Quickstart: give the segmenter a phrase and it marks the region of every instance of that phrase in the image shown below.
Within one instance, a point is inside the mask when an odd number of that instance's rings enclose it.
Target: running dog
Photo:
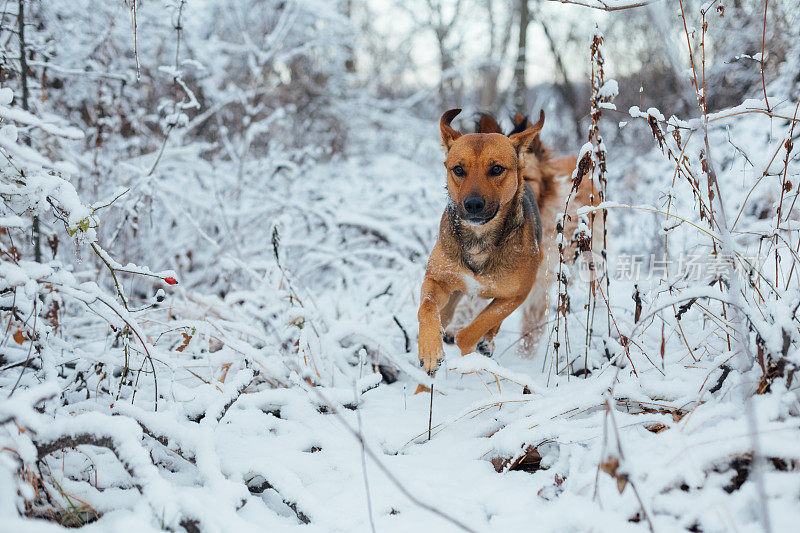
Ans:
[[[433,377],[443,357],[443,329],[448,326],[462,297],[468,295],[491,300],[468,325],[456,333],[444,331],[444,341],[455,342],[463,356],[476,350],[486,355],[491,355],[494,339],[504,319],[528,300],[523,319],[526,337],[533,338],[547,307],[547,278],[541,266],[546,254],[543,237],[552,241],[556,220],[570,186],[567,181],[555,178],[572,173],[576,164],[575,157],[553,159],[538,137],[546,119],[543,111],[534,125],[518,114],[513,132],[506,136],[492,117],[484,114],[478,122],[478,133],[462,134],[450,125],[461,109],[451,109],[443,114],[440,121],[442,141],[446,154],[447,190],[450,199],[441,219],[438,239],[430,255],[421,292],[419,312],[419,364]],[[579,193],[579,204],[585,204],[588,196],[585,186]],[[575,227],[573,222],[565,232]]]

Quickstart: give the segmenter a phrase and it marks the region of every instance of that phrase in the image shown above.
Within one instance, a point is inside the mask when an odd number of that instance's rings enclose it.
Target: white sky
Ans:
[[[605,14],[596,10],[568,5],[543,2],[542,10],[550,24],[551,32],[560,38],[571,32],[582,46],[580,50],[566,49],[562,52],[571,78],[585,78],[588,65],[588,45],[595,21],[601,20]],[[494,1],[496,11],[512,2],[501,0],[463,0],[466,8],[462,8],[459,25],[451,37],[451,42],[460,43],[457,47],[456,57],[457,65],[470,71],[486,58],[489,45],[488,24],[485,5],[487,1]],[[367,0],[372,18],[370,23],[380,34],[385,43],[392,49],[399,51],[415,29],[415,25],[408,10],[413,9],[419,14],[419,18],[426,18],[428,10],[424,0],[408,0],[403,5],[397,0]],[[403,81],[415,86],[425,86],[435,84],[439,78],[439,55],[433,31],[429,29],[417,32],[410,40],[411,46],[406,46],[414,67],[403,73]],[[555,80],[556,72],[548,44],[539,23],[532,21],[528,28],[528,48],[527,80],[529,85]],[[518,23],[515,16],[510,42],[511,54],[506,59],[506,70],[499,85],[503,86],[510,81],[510,68],[516,55]],[[442,0],[447,13],[451,12],[456,0]],[[374,59],[361,56],[358,60],[370,62]],[[473,76],[466,74],[467,82]],[[389,60],[388,65],[396,64]],[[363,13],[356,13],[361,18]]]

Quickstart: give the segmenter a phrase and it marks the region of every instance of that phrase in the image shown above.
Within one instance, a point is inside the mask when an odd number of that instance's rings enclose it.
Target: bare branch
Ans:
[[[643,7],[656,2],[660,0],[645,0],[637,2],[627,3],[618,3],[613,0],[604,1],[600,0],[547,0],[550,1],[565,4],[569,4],[596,9],[609,12],[635,8]]]

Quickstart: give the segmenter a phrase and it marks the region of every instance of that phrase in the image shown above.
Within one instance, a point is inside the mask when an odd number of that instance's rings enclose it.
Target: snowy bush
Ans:
[[[360,1],[287,0],[19,1],[6,6],[0,27],[0,197],[0,531],[37,531],[80,527],[100,531],[423,530],[448,531],[791,531],[800,518],[799,375],[800,239],[796,201],[800,177],[797,6],[790,1],[652,3],[583,0],[528,5],[552,56],[559,81],[530,97],[548,108],[544,139],[583,139],[553,149],[577,154],[581,164],[570,179],[595,181],[594,205],[581,209],[575,235],[559,235],[545,336],[528,359],[514,355],[524,336],[514,315],[502,327],[493,359],[451,351],[434,381],[419,370],[416,353],[418,290],[446,200],[438,128],[439,103],[461,94],[468,107],[493,93],[502,123],[516,92],[514,41],[520,2],[403,2],[396,12]],[[587,282],[567,251],[572,242],[606,266]],[[487,58],[468,62],[476,33],[491,18]],[[651,94],[642,79],[665,79]],[[434,385],[432,394],[413,394],[419,384]],[[584,82],[570,82],[579,64]],[[637,76],[643,92],[629,90]]]

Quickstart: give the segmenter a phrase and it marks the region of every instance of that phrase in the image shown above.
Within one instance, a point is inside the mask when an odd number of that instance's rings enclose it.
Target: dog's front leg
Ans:
[[[422,284],[419,312],[418,310],[419,332],[418,353],[421,366],[431,375],[435,374],[444,355],[442,342],[441,323],[440,311],[448,300],[450,292],[442,283],[427,277]]]
[[[515,297],[511,298],[496,298],[483,309],[473,321],[456,335],[456,343],[464,355],[475,351],[476,345],[487,333],[499,327],[504,319],[523,303],[525,297]]]
[[[448,329],[451,323],[454,314],[458,304],[464,295],[464,293],[459,291],[453,291],[451,294],[445,306],[440,312],[440,318],[442,326],[444,330],[443,337],[444,342],[450,344],[454,344],[455,333],[452,332],[452,329]]]

